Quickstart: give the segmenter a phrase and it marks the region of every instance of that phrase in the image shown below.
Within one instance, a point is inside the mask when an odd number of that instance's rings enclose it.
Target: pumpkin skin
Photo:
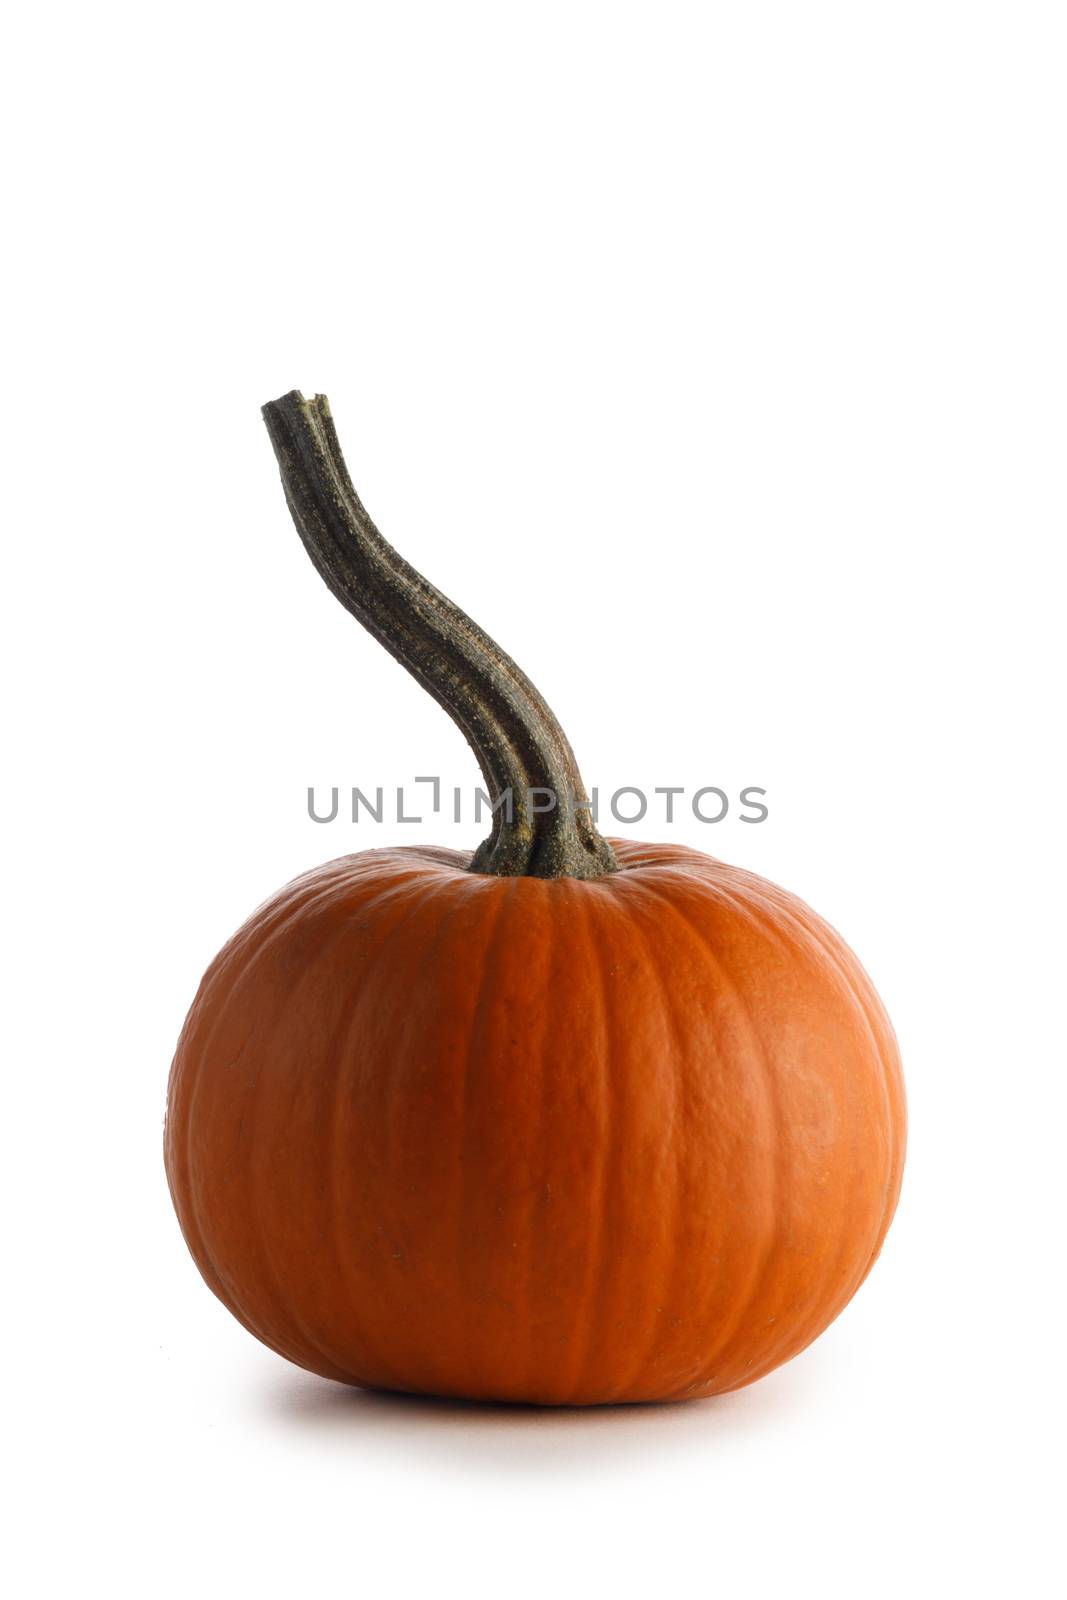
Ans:
[[[398,848],[340,857],[295,880],[252,916],[208,969],[186,1022],[171,1071],[165,1138],[166,1171],[184,1236],[205,1280],[232,1313],[265,1344],[310,1371],[351,1384],[485,1400],[570,1404],[672,1400],[723,1393],[754,1381],[805,1348],[845,1307],[875,1261],[898,1199],[905,1144],[904,1094],[894,1033],[865,972],[837,934],[798,899],[757,876],[681,847],[615,840],[618,871],[594,880],[478,874],[465,856],[442,849]]]

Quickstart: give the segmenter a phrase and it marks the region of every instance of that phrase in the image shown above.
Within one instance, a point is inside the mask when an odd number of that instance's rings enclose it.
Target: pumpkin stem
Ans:
[[[312,562],[334,595],[446,710],[471,744],[486,783],[493,812],[492,832],[475,853],[469,870],[490,875],[593,878],[618,870],[613,850],[597,831],[572,750],[549,707],[519,668],[471,619],[427,581],[384,540],[364,508],[350,480],[325,395],[308,400],[295,390],[262,408],[279,466],[289,509]]]

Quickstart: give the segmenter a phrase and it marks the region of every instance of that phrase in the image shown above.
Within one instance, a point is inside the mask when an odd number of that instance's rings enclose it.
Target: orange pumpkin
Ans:
[[[185,1024],[172,1069],[165,1139],[168,1180],[186,1240],[207,1283],[246,1327],[271,1348],[309,1370],[352,1384],[483,1399],[575,1404],[701,1397],[746,1385],[805,1348],[847,1304],[877,1256],[897,1202],[904,1151],[905,1103],[894,1034],[869,980],[842,940],[801,901],[756,876],[681,847],[600,839],[566,741],[534,687],[476,626],[406,565],[373,528],[347,477],[325,400],[292,394],[264,408],[293,516],[319,570],[341,599],[443,703],[470,737],[495,802],[494,832],[472,859],[434,847],[375,850],[334,860],[296,880],[253,915],[210,966]],[[541,790],[566,799],[544,812]]]

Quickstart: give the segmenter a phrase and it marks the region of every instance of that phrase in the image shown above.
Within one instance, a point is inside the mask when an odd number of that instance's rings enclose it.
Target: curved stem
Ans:
[[[290,511],[313,564],[336,597],[431,694],[460,727],[476,755],[493,807],[493,832],[474,854],[470,870],[491,875],[594,878],[618,870],[612,849],[596,830],[572,750],[546,702],[513,661],[467,616],[417,572],[382,538],[360,501],[347,472],[325,396],[306,400],[295,391],[263,407]]]

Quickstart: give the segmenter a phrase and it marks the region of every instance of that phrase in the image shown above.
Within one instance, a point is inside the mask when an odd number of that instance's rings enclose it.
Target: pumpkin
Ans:
[[[895,1036],[867,975],[839,936],[799,899],[755,875],[680,846],[605,839],[597,832],[568,742],[534,686],[488,636],[398,556],[375,529],[351,485],[325,398],[291,394],[263,408],[291,512],[312,560],[332,591],[449,711],[471,742],[495,805],[492,834],[472,857],[431,846],[372,850],[331,861],[296,879],[254,913],[209,967],[186,1021],[171,1070],[165,1136],[166,1171],[182,1231],[204,1279],[232,1313],[267,1346],[312,1372],[353,1385],[473,1399],[571,1405],[706,1397],[748,1385],[806,1347],[848,1303],[876,1259],[898,1199],[905,1142],[904,1096]]]

